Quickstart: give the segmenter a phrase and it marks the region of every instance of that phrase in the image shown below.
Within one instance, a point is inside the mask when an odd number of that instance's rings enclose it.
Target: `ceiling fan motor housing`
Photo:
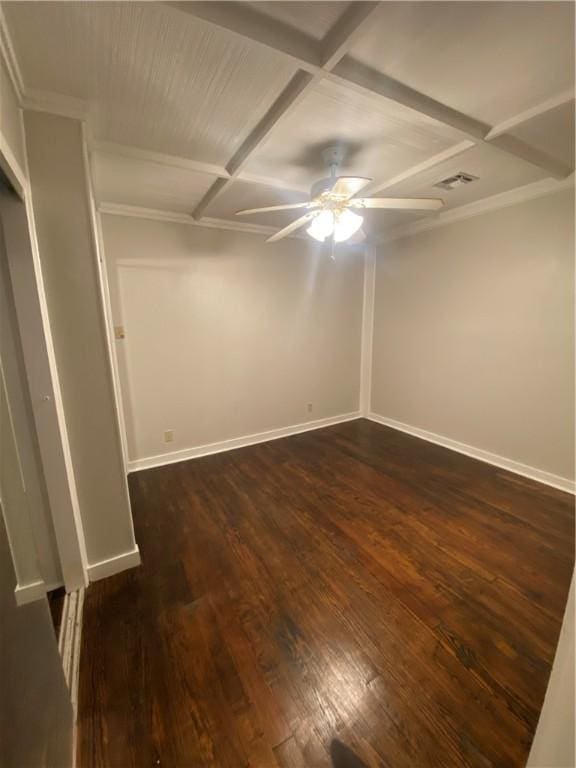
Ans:
[[[311,200],[314,200],[321,195],[326,192],[330,191],[334,186],[335,181],[335,177],[332,176],[321,179],[313,184],[310,192]]]

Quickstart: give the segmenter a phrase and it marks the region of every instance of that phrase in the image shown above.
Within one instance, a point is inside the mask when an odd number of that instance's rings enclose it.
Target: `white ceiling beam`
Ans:
[[[556,159],[514,138],[502,133],[495,135],[490,125],[454,109],[347,56],[357,39],[373,21],[380,5],[376,2],[354,2],[344,13],[319,46],[307,36],[240,3],[228,2],[176,2],[166,4],[286,56],[302,70],[296,75],[226,166],[229,176],[222,184],[220,178],[200,202],[192,215],[197,219],[201,218],[209,204],[231,184],[247,161],[275,127],[310,91],[321,79],[327,79],[344,86],[379,96],[456,130],[472,142],[486,144],[531,164],[556,178],[564,178],[572,171]],[[430,159],[430,167],[445,158],[441,154]],[[406,178],[420,171],[408,169]]]
[[[287,57],[299,68],[312,72],[317,71],[321,64],[321,56],[316,41],[304,34],[272,18],[238,2],[182,2],[177,0],[163,3],[243,38],[253,41]]]
[[[364,92],[375,94],[410,109],[435,121],[448,126],[475,140],[482,140],[490,128],[488,124],[470,117],[409,87],[380,72],[350,58],[346,58],[336,65],[331,73],[327,74],[327,78],[338,84]]]
[[[248,136],[233,156],[226,167],[229,175],[227,179],[218,179],[206,193],[193,212],[194,219],[200,220],[208,206],[239,177],[241,169],[255,150],[266,138],[279,121],[293,109],[301,100],[317,77],[301,70],[293,78],[262,119]]]
[[[542,102],[495,125],[489,132],[485,138],[489,141],[503,133],[507,133],[523,124],[528,122],[557,108],[564,105],[575,101],[575,94],[573,89],[569,89],[558,94]]]
[[[323,52],[323,65],[313,73],[300,69],[239,148],[226,166],[229,176],[226,180],[218,179],[208,191],[196,207],[192,215],[196,220],[200,220],[207,208],[239,175],[244,165],[261,144],[265,141],[274,128],[295,108],[324,76],[328,67],[332,67],[350,50],[357,36],[366,25],[379,7],[379,3],[373,2],[368,3],[357,2],[346,12],[327,37]]]
[[[256,126],[237,150],[226,167],[231,176],[236,176],[254,150],[267,138],[269,134],[279,121],[286,116],[299,104],[315,82],[317,77],[306,72],[298,72],[293,78]]]
[[[359,37],[364,34],[369,25],[373,24],[376,15],[381,9],[381,2],[352,2],[349,7],[338,20],[322,41],[321,66],[323,70],[330,71],[351,49]]]
[[[92,140],[89,147],[91,152],[135,159],[178,168],[221,178],[228,179],[230,175],[224,166],[207,163],[189,158],[158,152],[112,142],[104,142]],[[253,184],[267,186],[307,194],[308,187],[287,184],[275,178],[257,174],[240,173],[236,178],[240,181]]]
[[[510,134],[504,133],[484,142],[486,144],[521,159],[537,168],[545,171],[555,179],[561,180],[566,178],[572,173],[573,169],[559,160],[541,151]]]
[[[226,189],[231,185],[233,179],[229,177],[226,179],[221,178],[216,180],[210,187],[204,195],[192,213],[192,217],[197,221],[201,219],[207,207]]]
[[[508,134],[502,134],[488,140],[491,130],[489,125],[443,104],[379,72],[348,58],[341,61],[326,77],[347,86],[377,94],[456,130],[476,142],[486,144],[526,162],[544,171],[553,177],[559,179],[566,178],[573,170],[554,158]]]
[[[229,176],[224,166],[181,157],[140,148],[131,145],[127,145],[111,142],[91,141],[90,150],[104,154],[115,155],[179,168],[196,172],[225,178]]]
[[[191,215],[178,212],[148,208],[139,206],[103,202],[98,205],[98,211],[102,214],[182,224],[212,229],[217,229],[264,235],[272,235],[277,231],[275,227],[240,221],[206,217],[199,221],[195,220]],[[302,233],[294,233],[289,237],[302,237]]]
[[[471,140],[464,140],[416,165],[409,168],[395,176],[373,181],[365,188],[365,192],[370,196],[375,196],[389,188],[401,182],[418,175],[421,173],[465,152],[477,144]]]

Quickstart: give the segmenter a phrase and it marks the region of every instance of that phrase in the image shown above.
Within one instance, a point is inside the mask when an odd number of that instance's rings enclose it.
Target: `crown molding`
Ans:
[[[199,161],[165,153],[158,152],[138,147],[111,142],[92,140],[89,146],[90,153],[102,154],[140,160],[214,176],[228,179],[229,175],[224,166]]]
[[[393,231],[385,236],[370,238],[369,245],[376,245],[414,235],[429,230],[448,225],[492,211],[511,206],[567,189],[574,186],[574,174],[561,181],[546,179],[491,196],[478,201],[437,214],[432,218],[427,218]],[[108,202],[101,202],[98,207],[98,212],[104,214],[176,223],[208,228],[242,232],[255,234],[268,235],[275,233],[277,229],[273,227],[231,220],[207,217],[197,221],[190,215],[183,213]],[[289,236],[301,240],[302,234],[294,234]]]
[[[392,241],[471,218],[492,211],[501,209],[567,189],[574,186],[574,173],[567,178],[560,181],[552,179],[546,179],[496,194],[468,204],[454,208],[392,231],[388,234],[375,239],[376,244]]]
[[[44,112],[49,113],[82,121],[87,121],[90,115],[91,106],[87,100],[64,95],[59,93],[36,89],[26,89],[21,102],[22,108],[26,110]]]
[[[99,213],[104,214],[152,220],[182,224],[213,229],[219,229],[256,234],[270,235],[275,233],[277,229],[272,227],[209,217],[204,218],[200,221],[195,220],[191,215],[181,213],[121,204],[102,202],[98,207]]]
[[[24,94],[24,83],[21,71],[15,52],[12,40],[1,3],[0,3],[0,57],[4,64],[19,102],[21,102]]]
[[[0,3],[0,58],[6,69],[21,108],[27,110],[47,112],[84,121],[88,119],[90,111],[90,105],[88,101],[49,91],[26,88],[24,81],[2,5]]]
[[[224,179],[231,179],[230,174],[224,166],[209,163],[166,153],[159,152],[129,145],[90,139],[89,150],[91,154],[104,154],[112,156],[119,156],[173,167],[213,176]],[[241,172],[236,178],[237,181],[267,186],[279,189],[309,194],[309,186],[288,184],[279,179],[257,174]]]

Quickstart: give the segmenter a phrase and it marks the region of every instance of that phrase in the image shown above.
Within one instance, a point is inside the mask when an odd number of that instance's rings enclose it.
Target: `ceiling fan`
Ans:
[[[322,153],[330,168],[330,175],[314,184],[311,189],[310,201],[306,202],[240,210],[235,215],[242,215],[296,209],[307,209],[307,212],[268,238],[266,242],[276,242],[308,224],[307,233],[319,242],[329,241],[332,245],[348,241],[352,238],[357,242],[365,239],[365,234],[361,229],[363,222],[362,210],[370,209],[423,210],[435,211],[445,204],[438,198],[355,197],[372,179],[363,177],[337,176],[337,169],[343,158],[342,147],[330,147]]]

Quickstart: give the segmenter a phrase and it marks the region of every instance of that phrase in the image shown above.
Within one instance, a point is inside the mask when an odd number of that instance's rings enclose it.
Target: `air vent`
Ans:
[[[452,190],[476,181],[479,178],[470,174],[462,172],[456,174],[435,184],[434,186],[446,190]]]

